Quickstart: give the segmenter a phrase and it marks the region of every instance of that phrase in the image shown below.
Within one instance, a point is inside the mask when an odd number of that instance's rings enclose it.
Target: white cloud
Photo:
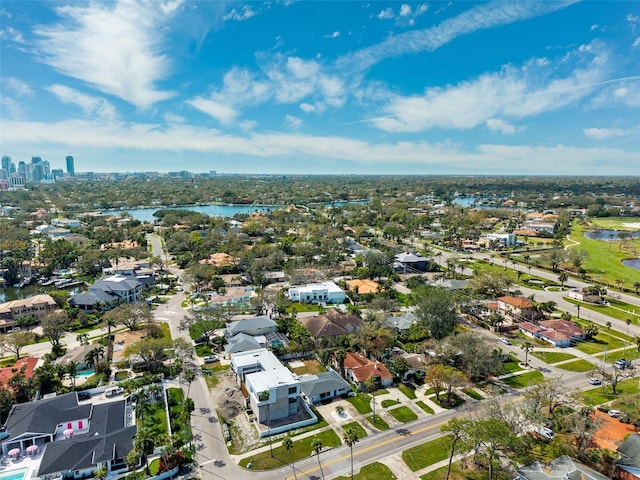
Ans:
[[[186,102],[186,103],[217,120],[224,125],[232,123],[238,115],[238,111],[231,106],[213,100],[197,97]]]
[[[82,80],[101,91],[118,97],[140,108],[145,108],[172,96],[172,92],[158,90],[154,85],[169,74],[171,63],[164,51],[163,26],[178,6],[178,2],[160,2],[122,0],[114,4],[104,3],[75,4],[57,7],[56,11],[61,18],[59,23],[36,27],[35,32],[40,38],[37,45],[41,51],[39,58],[62,74]]]
[[[21,80],[15,77],[8,77],[3,79],[2,80],[2,85],[4,90],[4,94],[9,93],[19,97],[32,96],[34,91],[25,83]]]
[[[590,31],[594,31],[598,29],[599,27],[599,25],[597,24],[592,24],[590,28]]]
[[[382,20],[385,19],[393,19],[395,16],[393,11],[390,7],[381,11],[377,14],[377,18]]]
[[[639,37],[637,38],[636,38],[632,45],[632,47],[636,47],[640,46],[640,37]]]
[[[240,22],[248,20],[256,15],[258,12],[254,11],[250,5],[246,5],[239,9],[233,8],[230,12],[221,18],[225,21],[230,21],[228,20],[236,21]]]
[[[491,131],[498,132],[505,134],[512,134],[517,131],[516,127],[508,122],[500,119],[493,118],[489,119],[485,122],[486,125]]]
[[[316,109],[314,105],[304,102],[299,105],[299,106],[302,111],[306,113],[311,113],[315,111]]]
[[[23,43],[24,41],[22,33],[10,26],[6,26],[6,27],[0,30],[0,40],[6,40],[13,41],[19,43]]]
[[[404,17],[411,15],[412,11],[411,6],[407,4],[402,4],[399,11],[399,16]]]
[[[331,38],[336,38],[340,36],[340,32],[339,31],[335,31],[329,34],[326,34],[322,37],[324,38],[333,39]]]
[[[168,112],[163,115],[164,119],[167,124],[182,124],[186,122],[186,118],[182,116],[169,112]]]
[[[611,138],[616,137],[620,137],[625,136],[625,131],[621,129],[615,128],[586,128],[582,130],[586,137],[595,140],[602,140]]]
[[[605,88],[593,99],[592,104],[594,107],[607,108],[616,105],[623,105],[629,107],[640,107],[640,76],[630,77],[615,79],[604,82]]]
[[[489,120],[498,117],[518,119],[561,108],[592,93],[596,84],[602,81],[608,70],[606,53],[596,43],[586,47],[581,47],[559,60],[552,66],[546,65],[542,67],[534,60],[528,62],[520,68],[506,67],[500,72],[486,73],[473,80],[441,88],[430,88],[421,96],[393,97],[384,110],[385,115],[371,120],[374,126],[385,131],[406,132],[417,132],[433,128],[469,129],[485,123]],[[556,72],[576,64],[581,65],[565,76],[559,76]]]
[[[539,2],[535,1],[519,2],[508,2],[496,1],[474,7],[455,17],[450,18],[431,28],[407,32],[392,36],[380,43],[346,55],[338,60],[337,65],[348,73],[354,71],[362,71],[386,59],[401,55],[426,51],[433,51],[460,36],[469,34],[479,30],[483,30],[543,15],[565,7],[575,2],[570,0],[553,2]]]
[[[299,118],[292,115],[286,114],[284,120],[284,126],[287,128],[295,130],[299,129],[302,125],[303,124],[303,120]]]
[[[64,103],[75,105],[81,108],[87,115],[95,115],[101,118],[111,120],[116,118],[117,114],[114,106],[103,98],[87,95],[69,87],[57,84],[45,88],[58,97],[58,99]]]
[[[624,174],[629,172],[629,165],[640,164],[640,153],[616,148],[582,148],[561,145],[547,146],[478,145],[470,150],[463,150],[458,146],[447,142],[436,144],[420,141],[408,141],[393,143],[373,143],[340,136],[315,136],[292,133],[251,133],[244,135],[230,135],[214,129],[182,124],[164,126],[160,124],[134,124],[122,122],[95,122],[84,120],[70,120],[56,123],[6,121],[0,131],[0,142],[13,152],[20,147],[41,150],[43,145],[60,145],[67,149],[132,149],[153,152],[198,152],[210,154],[239,155],[261,158],[313,158],[325,160],[348,161],[356,165],[387,164],[393,158],[394,166],[415,165],[414,171],[428,171],[429,165],[445,165],[452,170],[509,172],[521,174],[551,173],[566,174],[588,171],[594,174],[598,171],[605,171],[609,174]]]

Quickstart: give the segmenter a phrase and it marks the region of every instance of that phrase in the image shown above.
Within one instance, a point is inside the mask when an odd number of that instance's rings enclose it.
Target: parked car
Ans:
[[[499,340],[501,342],[507,345],[511,345],[512,344],[510,340],[504,337],[500,337]]]
[[[592,377],[588,379],[589,384],[594,385],[600,385],[602,384],[602,380],[599,379],[594,377]]]
[[[613,409],[612,409],[608,411],[608,413],[611,417],[616,418],[620,417],[621,415],[621,411]]]
[[[617,360],[614,365],[617,368],[622,370],[627,368],[631,368],[633,366],[632,365],[631,361],[623,358],[618,360]]]
[[[546,427],[542,426],[538,426],[535,431],[538,436],[544,439],[548,440],[552,440],[555,436],[554,432],[550,429]]]
[[[204,363],[213,363],[219,361],[219,357],[216,355],[212,355],[204,357]]]
[[[85,391],[78,391],[77,394],[78,400],[82,401],[83,400],[88,400],[91,398],[91,394]]]
[[[124,389],[121,387],[110,387],[112,388],[107,388],[105,391],[105,397],[110,398],[121,394],[124,393]]]

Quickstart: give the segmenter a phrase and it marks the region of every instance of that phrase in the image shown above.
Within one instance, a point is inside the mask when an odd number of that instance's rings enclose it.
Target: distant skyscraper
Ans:
[[[9,172],[11,163],[11,157],[9,156],[2,156],[1,163],[1,168],[5,169],[8,173]]]
[[[75,176],[74,160],[73,156],[67,156],[66,159],[66,167],[67,173],[71,176]]]
[[[22,177],[23,181],[26,181],[27,177],[27,169],[26,164],[24,161],[20,161],[18,165],[18,174]]]
[[[36,156],[32,156],[32,160],[31,163],[33,164],[37,164],[42,162],[42,161],[41,157]]]

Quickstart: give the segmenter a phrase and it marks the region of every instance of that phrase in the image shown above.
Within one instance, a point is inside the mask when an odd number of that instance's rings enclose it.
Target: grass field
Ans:
[[[381,402],[382,407],[385,408],[386,408],[399,404],[400,402],[396,400],[390,399],[386,399]]]
[[[379,430],[386,430],[390,429],[388,423],[381,418],[380,415],[376,415],[374,420],[373,415],[366,418],[369,423]]]
[[[417,405],[428,414],[434,414],[434,410],[428,405],[422,401],[419,401],[415,403]]]
[[[372,412],[372,408],[370,402],[372,398],[368,395],[359,393],[354,397],[348,397],[347,401],[353,405],[360,414],[366,414]]]
[[[634,256],[628,251],[620,250],[620,240],[595,240],[584,237],[583,232],[589,229],[575,220],[572,227],[571,240],[579,242],[579,246],[571,247],[582,249],[588,253],[589,257],[583,264],[589,275],[614,287],[617,279],[625,280],[625,284],[629,289],[638,278],[638,270],[622,265],[621,260]],[[636,251],[640,251],[640,239],[626,241],[627,248],[635,247]],[[602,219],[593,219],[591,225],[605,228]],[[639,220],[628,218],[628,222],[636,222]],[[625,222],[621,217],[618,221]]]
[[[575,348],[576,348],[584,353],[592,355],[603,352],[605,348],[611,350],[621,348],[625,345],[624,341],[610,334],[605,331],[601,330],[596,337],[590,340],[579,342]]]
[[[326,430],[315,435],[303,438],[293,442],[293,447],[289,453],[283,446],[281,441],[274,442],[273,447],[273,457],[268,450],[266,451],[240,460],[239,464],[246,468],[248,463],[252,463],[252,470],[264,470],[282,467],[291,463],[292,459],[296,461],[310,456],[313,451],[311,443],[315,437],[322,441],[323,448],[340,446],[341,442],[337,434],[332,430]]]
[[[611,387],[607,385],[584,391],[579,396],[587,405],[594,406],[602,404],[611,401],[625,393],[638,393],[640,390],[638,387],[638,380],[634,378],[630,378],[619,382],[617,386],[617,395],[613,395]]]
[[[404,423],[415,420],[419,417],[411,410],[407,406],[402,406],[388,411],[388,413],[401,422]]]
[[[555,367],[566,371],[579,372],[586,372],[594,369],[594,365],[588,361],[583,359],[578,360],[574,361],[563,364],[558,365]]]
[[[347,428],[351,428],[355,430],[359,439],[363,438],[367,436],[367,433],[365,429],[357,422],[351,422],[346,424],[342,425],[343,430],[346,430]]]
[[[405,395],[410,399],[416,399],[415,389],[412,387],[408,385],[401,383],[400,383],[397,388]]]
[[[519,360],[515,357],[513,355],[509,355],[510,361],[506,362],[502,364],[504,369],[505,373],[512,373],[517,372],[523,370],[523,369],[519,364]]]
[[[445,436],[419,445],[404,451],[402,455],[403,460],[412,471],[417,471],[447,458],[449,454],[449,438]]]
[[[576,358],[574,355],[562,352],[552,351],[534,351],[529,354],[543,361],[548,364],[553,364],[558,362],[572,359]]]
[[[629,317],[635,325],[640,322],[640,309],[637,307],[628,303],[612,298],[607,298],[608,305],[596,305],[580,301],[566,297],[564,297],[564,300],[575,305],[580,305],[583,313],[581,315],[583,318],[589,315],[588,310],[596,311],[611,317],[625,322]]]
[[[519,375],[502,379],[503,382],[514,388],[524,388],[539,383],[544,379],[543,374],[538,371],[533,371]]]
[[[387,466],[378,462],[374,462],[361,468],[359,473],[354,473],[353,477],[350,476],[344,476],[336,477],[336,480],[349,480],[353,478],[353,480],[397,480],[397,478]]]
[[[470,387],[468,387],[463,390],[465,394],[466,394],[470,397],[476,400],[482,400],[484,397],[479,393],[477,391]]]

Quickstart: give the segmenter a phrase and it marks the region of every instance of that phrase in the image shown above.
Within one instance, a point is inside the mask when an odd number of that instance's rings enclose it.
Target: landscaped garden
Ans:
[[[402,406],[397,408],[389,410],[388,413],[391,415],[397,420],[403,423],[409,422],[417,419],[418,417],[412,410],[405,406]]]
[[[417,398],[415,393],[415,389],[411,386],[403,383],[399,383],[397,387],[400,391],[410,399],[412,400]]]
[[[379,430],[385,430],[389,429],[389,427],[388,423],[381,418],[380,415],[375,415],[375,419],[373,415],[366,418],[369,423]]]
[[[609,402],[617,398],[622,394],[631,394],[640,392],[638,385],[638,380],[635,378],[631,378],[620,381],[617,385],[616,392],[617,390],[617,395],[613,395],[611,385],[606,385],[596,388],[587,390],[579,394],[586,405],[594,406]]]
[[[367,436],[367,433],[365,429],[357,422],[352,422],[342,425],[342,429],[344,430],[351,429],[355,431],[359,439],[363,438]]]
[[[450,441],[448,437],[444,436],[409,449],[405,450],[402,454],[403,460],[412,471],[417,471],[448,458],[449,452],[449,445]]]
[[[566,371],[579,372],[586,372],[594,369],[594,365],[590,362],[583,359],[578,360],[558,365],[555,367]]]
[[[551,364],[577,358],[573,355],[568,353],[553,351],[533,351],[529,354],[541,360],[547,364]]]
[[[371,401],[371,397],[368,395],[359,393],[354,397],[348,397],[346,400],[353,405],[360,414],[366,414],[372,412]]]
[[[418,406],[427,413],[430,414],[434,414],[434,410],[428,405],[425,402],[421,401],[417,401],[416,404]]]
[[[525,388],[541,382],[543,381],[544,377],[542,373],[538,371],[533,371],[517,375],[516,375],[502,379],[503,382],[510,386],[514,388]]]

